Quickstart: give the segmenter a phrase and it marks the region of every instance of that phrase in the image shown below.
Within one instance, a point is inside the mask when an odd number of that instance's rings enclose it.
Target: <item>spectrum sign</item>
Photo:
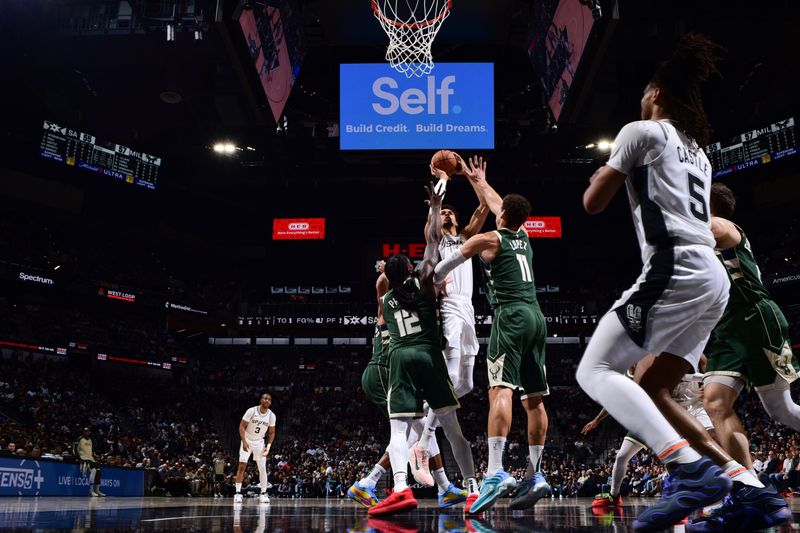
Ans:
[[[527,233],[530,238],[562,238],[561,217],[529,217],[524,225]]]
[[[325,238],[325,218],[300,218],[296,219],[273,219],[273,232],[272,236],[273,240],[320,240]]]
[[[340,64],[340,150],[445,149],[494,149],[494,65],[490,63],[437,63],[432,73],[426,76],[408,78],[392,69],[387,63],[371,64]]]

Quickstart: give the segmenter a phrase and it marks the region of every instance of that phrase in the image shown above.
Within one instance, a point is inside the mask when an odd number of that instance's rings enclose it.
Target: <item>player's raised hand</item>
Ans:
[[[438,185],[435,185],[433,181],[431,181],[428,186],[425,186],[425,189],[429,197],[426,203],[433,209],[437,208],[441,208],[442,202],[444,195],[444,189],[440,193],[437,189]]]
[[[486,170],[487,162],[480,156],[472,156],[464,167],[463,174],[469,179],[474,182],[486,181]]]

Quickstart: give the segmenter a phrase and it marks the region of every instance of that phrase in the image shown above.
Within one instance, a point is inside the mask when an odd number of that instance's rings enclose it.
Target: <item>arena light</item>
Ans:
[[[612,142],[605,140],[600,140],[602,141],[598,141],[597,146],[596,144],[598,150],[604,151],[608,151],[612,149],[613,147],[613,142]]]
[[[238,149],[235,145],[229,142],[216,142],[212,147],[213,151],[220,154],[224,154],[229,155],[234,153]]]

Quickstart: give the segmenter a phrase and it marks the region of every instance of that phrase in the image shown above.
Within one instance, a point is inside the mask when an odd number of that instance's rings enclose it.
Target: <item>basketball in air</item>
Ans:
[[[438,150],[433,156],[431,160],[431,165],[434,167],[443,171],[449,176],[463,172],[464,167],[463,160],[456,152],[449,150]]]

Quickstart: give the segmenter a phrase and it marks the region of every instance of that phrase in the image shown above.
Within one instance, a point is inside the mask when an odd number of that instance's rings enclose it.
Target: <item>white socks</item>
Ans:
[[[506,441],[506,437],[488,437],[487,441],[488,443],[488,451],[489,455],[486,475],[487,477],[495,474],[499,470],[503,468],[503,454]]]
[[[722,466],[722,468],[727,476],[733,480],[738,481],[746,485],[760,488],[764,488],[764,485],[759,481],[757,477],[743,466],[737,462],[732,460]]]
[[[236,491],[237,494],[241,493],[241,491],[242,483],[235,483],[235,487]]]
[[[363,486],[370,488],[374,488],[378,482],[385,473],[385,469],[379,464],[376,464],[371,471],[365,478],[361,479],[359,483]]]
[[[445,473],[444,468],[440,468],[432,472],[432,475],[437,485],[440,492],[444,492],[448,488],[450,483]]]
[[[393,492],[401,492],[408,488],[407,481],[407,472],[395,472],[393,478],[394,476],[394,487]]]
[[[541,459],[544,447],[544,445],[528,445],[529,451],[530,465],[532,468],[534,474],[541,470]]]
[[[691,463],[701,459],[701,455],[688,445],[688,441],[680,438],[670,443],[668,443],[666,447],[657,453],[657,458],[665,464],[673,462],[681,464]]]

